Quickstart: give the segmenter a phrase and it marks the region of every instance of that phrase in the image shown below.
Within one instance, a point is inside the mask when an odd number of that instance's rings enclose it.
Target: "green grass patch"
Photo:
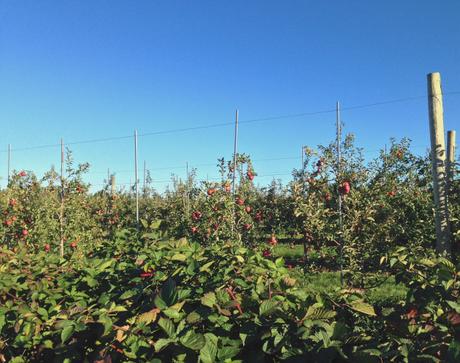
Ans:
[[[296,278],[300,286],[304,288],[310,293],[332,293],[337,290],[341,289],[340,278],[340,272],[333,272],[305,273],[300,269],[297,268],[292,271],[292,276]],[[396,283],[394,277],[392,276],[387,277],[382,275],[377,277],[381,283],[374,287],[364,289],[363,292],[369,302],[378,305],[387,305],[397,303],[405,299],[407,289],[404,285]],[[375,281],[376,275],[372,274],[372,281]]]

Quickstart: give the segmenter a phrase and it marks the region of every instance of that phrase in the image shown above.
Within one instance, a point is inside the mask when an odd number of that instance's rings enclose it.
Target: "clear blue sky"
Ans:
[[[460,2],[456,0],[434,2],[426,0],[274,1],[178,1],[174,0],[98,1],[0,0],[0,149],[4,151],[9,142],[15,148],[58,143],[60,138],[69,141],[128,135],[136,128],[142,133],[233,121],[235,108],[239,108],[241,120],[332,109],[337,99],[346,107],[426,94],[426,73],[441,71],[444,92],[460,91]],[[254,162],[262,183],[268,183],[274,174],[288,174],[299,165],[301,144],[314,145],[329,142],[334,136],[334,113],[240,125],[240,151],[250,153],[254,159],[293,158],[284,160]],[[183,176],[187,160],[193,166],[214,163],[219,156],[231,157],[233,127],[221,127],[189,132],[143,137],[139,141],[140,161],[146,160],[155,180],[167,180],[172,172]],[[358,144],[366,148],[370,157],[392,137],[410,137],[420,152],[429,142],[426,98],[343,112],[346,131],[356,133]],[[108,168],[116,172],[119,183],[133,181],[132,170],[132,140],[72,146],[77,161],[89,161],[92,166],[88,180],[100,184]],[[13,168],[42,172],[59,161],[59,151],[56,147],[36,150],[13,152]],[[445,97],[446,128],[460,129],[460,95]],[[199,177],[216,177],[216,167],[199,166]],[[6,152],[0,154],[0,176],[6,177]]]

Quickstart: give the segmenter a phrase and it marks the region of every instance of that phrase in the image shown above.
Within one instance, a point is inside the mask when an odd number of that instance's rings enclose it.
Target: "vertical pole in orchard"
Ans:
[[[304,158],[305,152],[305,148],[302,144],[301,151],[301,167],[302,173],[303,175],[304,165]]]
[[[112,174],[110,179],[111,193],[112,196],[115,195],[116,191],[116,179],[114,174]]]
[[[384,181],[386,181],[387,177],[387,150],[387,146],[385,143],[384,150],[384,161],[383,159],[384,167]]]
[[[189,169],[189,165],[187,161],[186,163],[186,185],[185,183],[186,189],[186,208],[187,218],[189,218],[190,214],[190,186],[189,184],[190,180]]]
[[[450,192],[451,185],[453,181],[455,168],[455,160],[456,138],[456,131],[454,130],[449,130],[447,134],[447,183],[448,191]]]
[[[144,159],[143,168],[143,194],[145,198],[146,195],[146,162]]]
[[[139,229],[139,188],[138,167],[138,134],[137,130],[135,130],[134,135],[134,141],[135,171],[135,191],[136,197],[135,195],[136,201],[136,221],[137,229]]]
[[[11,175],[11,144],[8,144],[8,165],[7,163],[8,167],[8,178],[7,180],[9,186]]]
[[[108,167],[107,172],[107,184],[110,185],[110,170]]]
[[[61,148],[60,152],[61,156],[60,167],[60,178],[61,184],[60,203],[61,201],[60,208],[60,255],[62,259],[64,256],[64,187],[65,189],[64,180],[64,160],[65,156],[64,147],[64,142],[62,138],[61,139]]]
[[[427,75],[428,91],[429,125],[430,130],[433,185],[433,190],[435,206],[436,240],[436,249],[438,253],[451,253],[448,213],[446,175],[446,157],[443,113],[443,105],[440,73],[436,72]]]
[[[232,206],[233,212],[232,235],[234,235],[236,224],[236,211],[235,206],[236,184],[237,163],[238,143],[238,126],[239,112],[237,108],[235,115],[235,119],[234,140],[233,161],[232,184],[232,189],[233,201]]]
[[[233,164],[233,179],[232,184],[233,190],[233,194],[235,197],[236,189],[236,183],[237,163],[238,142],[238,124],[239,112],[237,108],[235,115],[235,120],[234,139],[234,143]]]
[[[340,280],[342,287],[344,283],[343,268],[343,250],[344,246],[343,235],[342,205],[342,197],[339,189],[341,180],[341,140],[342,128],[340,116],[340,104],[337,100],[336,107],[336,129],[337,137],[336,141],[337,153],[337,170],[336,177],[338,200],[338,211],[340,234],[339,248]]]

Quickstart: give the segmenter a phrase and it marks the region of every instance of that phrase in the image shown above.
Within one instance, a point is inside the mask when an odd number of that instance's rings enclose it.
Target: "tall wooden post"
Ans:
[[[116,180],[115,175],[111,175],[110,182],[111,190],[111,194],[112,196],[115,195],[116,191]]]
[[[454,177],[455,167],[455,160],[456,138],[456,131],[454,130],[449,130],[447,134],[447,179],[448,191],[450,191],[450,187]]]
[[[444,130],[443,111],[443,105],[440,74],[436,72],[427,75],[428,91],[429,125],[430,129],[433,184],[433,188],[435,208],[436,238],[437,236],[436,249],[438,253],[446,253],[450,254],[451,250],[450,241],[450,235],[448,217],[446,174],[446,159]]]

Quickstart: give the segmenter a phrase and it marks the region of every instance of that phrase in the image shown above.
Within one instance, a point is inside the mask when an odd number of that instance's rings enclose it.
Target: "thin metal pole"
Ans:
[[[61,168],[60,172],[61,190],[61,196],[60,217],[60,255],[62,259],[64,256],[64,186],[64,160],[65,156],[64,149],[64,143],[62,137],[61,139]]]
[[[145,198],[146,192],[146,162],[144,159],[143,168],[143,192]]]
[[[341,181],[341,137],[342,129],[341,131],[340,108],[340,104],[337,100],[336,107],[336,120],[337,142],[337,177],[336,177],[338,197],[338,214],[339,218],[340,238],[340,280],[342,287],[344,283],[343,270],[343,249],[344,245],[343,236],[343,231],[342,208],[342,197],[339,190]]]
[[[11,144],[8,144],[8,180],[7,178],[8,182],[8,186],[9,185],[11,174]]]
[[[449,130],[447,133],[447,166],[446,170],[447,176],[447,189],[449,194],[451,191],[451,186],[454,178],[455,166],[455,160],[456,138],[456,131],[454,130]]]
[[[134,135],[134,143],[135,163],[135,183],[136,203],[136,221],[137,227],[139,230],[139,189],[138,168],[138,134],[137,130],[135,130]]]
[[[236,191],[236,187],[235,183],[237,170],[237,162],[238,142],[238,123],[239,113],[238,109],[236,110],[235,119],[234,142],[234,146],[233,165],[233,195],[235,195]]]
[[[110,170],[108,167],[107,172],[107,184],[110,185]]]
[[[303,174],[304,166],[304,159],[305,149],[303,145],[302,144],[301,153],[301,168]]]
[[[185,183],[186,191],[186,208],[187,218],[189,218],[190,212],[190,194],[189,175],[189,165],[187,161],[186,163],[186,185]]]
[[[385,143],[384,150],[384,161],[383,159],[384,166],[383,164],[384,168],[384,182],[386,182],[387,178],[387,146]]]

